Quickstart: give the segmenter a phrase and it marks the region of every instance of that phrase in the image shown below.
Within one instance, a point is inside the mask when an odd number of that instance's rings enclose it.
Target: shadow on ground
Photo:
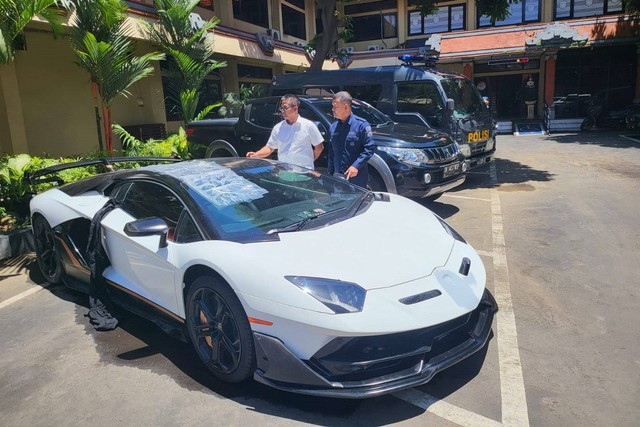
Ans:
[[[119,326],[115,331],[99,332],[94,330],[85,315],[88,311],[88,298],[84,295],[57,285],[49,290],[60,298],[76,303],[76,321],[85,327],[85,331],[94,338],[101,362],[146,370],[173,378],[178,385],[189,390],[202,392],[204,388],[215,394],[248,407],[252,411],[306,423],[337,426],[353,426],[352,416],[364,416],[371,425],[384,425],[400,422],[423,414],[425,410],[401,401],[390,395],[362,400],[334,399],[293,394],[273,389],[251,380],[241,384],[229,384],[216,380],[200,361],[190,344],[179,341],[167,335],[152,323],[129,313],[121,317]],[[478,375],[486,356],[486,345],[483,350],[439,374],[428,384],[423,387],[424,391],[442,399],[462,387]],[[372,410],[377,414],[371,417]]]
[[[544,140],[565,144],[571,143],[576,144],[588,144],[599,145],[604,147],[619,148],[631,148],[640,149],[640,131],[616,130],[604,130],[602,131],[584,132],[568,134],[551,134],[545,137]]]
[[[554,180],[554,175],[547,171],[534,169],[527,165],[506,159],[495,158],[493,167],[495,167],[497,180],[497,188],[501,191],[531,191],[535,188],[530,183],[539,182],[546,182]],[[447,192],[453,195],[463,191],[475,189],[487,189],[496,187],[492,181],[490,173],[490,164],[481,168],[475,169],[468,174],[463,184]],[[414,198],[415,201],[430,209],[444,219],[451,217],[459,211],[459,208],[446,202],[446,199],[440,198],[434,201],[426,199]]]

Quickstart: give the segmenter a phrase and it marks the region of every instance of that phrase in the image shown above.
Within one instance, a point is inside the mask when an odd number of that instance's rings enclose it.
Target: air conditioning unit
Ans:
[[[267,34],[271,36],[274,40],[281,40],[280,32],[279,31],[275,29],[270,28],[268,29],[267,30]]]
[[[375,51],[380,50],[380,45],[376,44],[374,45],[369,45],[368,47],[368,51]]]
[[[354,47],[352,46],[347,46],[346,45],[345,50],[350,54],[354,52]]]

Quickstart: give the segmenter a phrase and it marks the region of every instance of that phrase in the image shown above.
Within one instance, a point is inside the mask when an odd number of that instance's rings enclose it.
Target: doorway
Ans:
[[[528,73],[526,74],[519,74],[477,77],[475,79],[475,83],[482,95],[489,97],[489,105],[495,119],[500,120],[518,120],[527,118],[527,106],[524,101],[538,101],[538,87],[539,73]],[[537,117],[537,103],[534,112],[534,117]]]

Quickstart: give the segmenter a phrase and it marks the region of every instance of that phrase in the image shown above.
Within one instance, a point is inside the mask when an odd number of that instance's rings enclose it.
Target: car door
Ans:
[[[174,256],[174,252],[177,246],[175,242],[175,232],[180,216],[185,209],[180,199],[164,185],[149,181],[136,181],[124,185],[117,190],[116,199],[119,203],[119,207],[108,214],[102,221],[107,251],[112,266],[105,271],[106,277],[137,295],[174,313],[179,313],[176,295]],[[128,236],[124,231],[125,225],[131,221],[158,216],[168,224],[167,245],[160,245],[162,237],[158,235],[144,236]]]
[[[270,99],[259,99],[247,104],[243,112],[243,116],[238,124],[237,133],[239,147],[236,151],[241,152],[256,151],[266,145],[272,130],[276,123],[282,119],[278,109],[280,102],[279,98],[274,98]]]

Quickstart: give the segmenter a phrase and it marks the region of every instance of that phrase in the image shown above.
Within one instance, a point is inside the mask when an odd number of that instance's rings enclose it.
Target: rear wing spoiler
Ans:
[[[174,162],[183,161],[179,158],[157,157],[109,157],[111,158],[90,159],[60,164],[51,166],[31,172],[26,172],[24,178],[27,183],[34,185],[53,182],[59,185],[66,183],[58,175],[52,175],[64,170],[95,165],[103,165],[105,172],[113,171],[113,165],[117,163],[126,163],[147,162],[151,163]]]

